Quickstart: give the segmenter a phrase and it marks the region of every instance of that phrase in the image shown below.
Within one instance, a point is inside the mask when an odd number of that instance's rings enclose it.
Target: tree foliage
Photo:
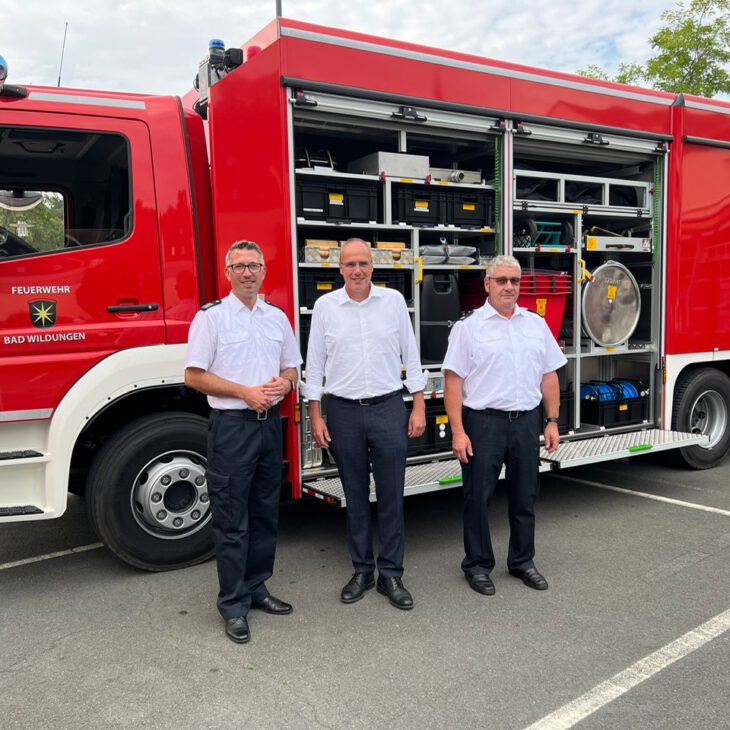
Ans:
[[[677,9],[665,11],[661,17],[665,24],[649,41],[655,53],[645,64],[621,63],[615,76],[609,74],[597,65],[593,64],[578,72],[582,76],[631,84],[640,84],[674,93],[688,93],[708,97],[720,94],[730,94],[730,0],[691,0],[688,5],[681,3]]]
[[[0,225],[23,239],[40,251],[53,250],[63,246],[64,240],[64,201],[61,194],[48,192],[41,192],[42,198],[40,203],[29,211],[18,211],[10,210],[0,207]]]

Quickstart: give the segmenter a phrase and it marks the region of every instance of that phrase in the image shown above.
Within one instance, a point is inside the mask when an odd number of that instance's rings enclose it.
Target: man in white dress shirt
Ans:
[[[353,604],[375,585],[375,570],[369,500],[371,463],[376,488],[379,536],[377,589],[397,608],[407,610],[413,607],[412,597],[403,584],[404,527],[403,500],[407,437],[416,438],[425,431],[425,404],[423,391],[428,377],[422,370],[412,326],[403,295],[396,291],[372,285],[372,258],[369,245],[361,239],[350,239],[341,247],[340,268],[345,287],[318,298],[314,307],[307,353],[305,394],[308,398],[313,436],[318,445],[330,447],[339,471],[347,502],[347,539],[355,573],[341,591],[341,601]],[[409,419],[402,397],[403,384],[413,394],[413,409]],[[327,397],[327,423],[322,416],[320,402],[325,393]],[[400,378],[403,366],[407,369],[405,382]]]
[[[278,402],[296,387],[297,367],[302,361],[290,323],[282,309],[257,298],[266,273],[263,254],[257,243],[240,240],[231,247],[226,257],[225,274],[231,284],[231,293],[225,298],[205,306],[196,314],[190,329],[185,377],[187,385],[207,395],[211,410],[209,426],[207,476],[220,588],[217,607],[226,624],[226,634],[233,642],[246,643],[250,638],[247,614],[251,606],[278,615],[290,614],[293,606],[270,595],[265,583],[273,573],[278,521],[279,494],[282,476],[282,435]]]
[[[492,260],[486,272],[485,287],[488,297],[485,305],[453,326],[443,367],[445,374],[445,403],[451,426],[453,451],[462,464],[464,491],[464,536],[465,556],[461,567],[471,588],[482,595],[492,595],[496,592],[490,574],[495,564],[488,523],[488,504],[494,492],[503,463],[506,467],[510,539],[507,565],[509,572],[534,590],[548,589],[547,581],[534,566],[535,530],[534,505],[539,491],[539,435],[543,427],[539,405],[543,402],[545,418],[544,430],[545,446],[550,453],[558,447],[559,437],[557,424],[560,398],[557,370],[566,363],[566,359],[542,317],[517,305],[521,275],[520,263],[512,256],[499,256]]]

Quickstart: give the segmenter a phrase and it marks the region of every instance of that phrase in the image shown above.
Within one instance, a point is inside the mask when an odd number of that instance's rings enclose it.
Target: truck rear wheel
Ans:
[[[679,379],[675,390],[672,425],[675,430],[702,434],[710,437],[709,446],[689,446],[679,450],[679,456],[686,466],[699,470],[713,467],[721,463],[730,450],[730,378],[719,370],[712,368],[700,368],[683,374]]]
[[[135,567],[152,571],[160,571],[190,566],[212,557],[211,518],[206,476],[207,421],[200,416],[186,413],[159,413],[131,422],[108,440],[96,458],[89,475],[86,493],[88,514],[99,537],[116,556]]]

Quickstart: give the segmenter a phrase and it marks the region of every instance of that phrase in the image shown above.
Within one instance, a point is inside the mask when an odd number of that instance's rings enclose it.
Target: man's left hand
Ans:
[[[277,376],[272,376],[271,380],[263,385],[262,387],[266,395],[274,399],[281,399],[289,393],[291,389],[291,383],[288,379]]]
[[[552,422],[547,424],[544,430],[545,448],[549,453],[553,453],[558,448],[560,441],[558,429],[558,425]]]
[[[409,419],[408,428],[408,437],[412,439],[417,438],[423,434],[425,430],[426,421],[425,412],[425,408],[421,408],[414,406]]]

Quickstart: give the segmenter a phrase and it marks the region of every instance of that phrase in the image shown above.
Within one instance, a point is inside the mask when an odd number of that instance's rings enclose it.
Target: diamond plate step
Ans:
[[[540,458],[544,461],[552,464],[557,468],[565,468],[634,456],[649,452],[664,451],[691,445],[709,443],[709,437],[703,435],[656,429],[647,429],[627,433],[602,435],[580,440],[567,441],[560,444],[557,450],[551,454],[541,447]]]
[[[417,494],[458,487],[462,487],[461,474],[461,466],[457,459],[438,461],[406,466],[404,496],[409,496]],[[309,480],[302,485],[302,491],[307,494],[339,507],[346,507],[346,499],[339,476],[319,479]],[[370,502],[376,502],[375,484],[371,473],[370,482]],[[546,471],[552,468],[548,463],[540,466],[540,471]],[[505,472],[503,467],[500,479],[504,478]]]

